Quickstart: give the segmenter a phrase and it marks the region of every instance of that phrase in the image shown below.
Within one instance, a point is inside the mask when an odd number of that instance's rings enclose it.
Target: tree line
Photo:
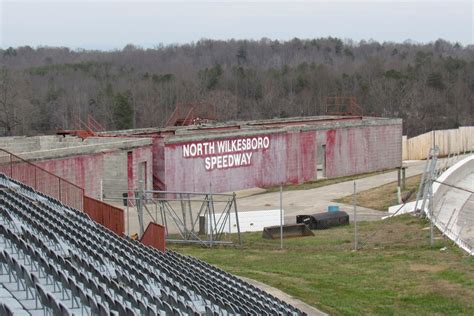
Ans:
[[[474,125],[474,45],[465,46],[440,39],[432,43],[422,44],[409,42],[399,43],[368,41],[355,42],[333,38],[281,41],[265,39],[258,40],[201,40],[194,43],[178,45],[158,45],[147,50],[130,44],[118,51],[75,50],[62,47],[21,47],[0,49],[0,135],[27,135],[51,133],[58,129],[73,129],[78,118],[85,119],[89,113],[107,129],[120,129],[163,126],[173,111],[177,103],[202,102],[214,104],[218,120],[251,119],[319,115],[325,114],[325,100],[327,96],[355,96],[367,115],[402,118],[404,122],[404,133],[412,136],[434,129],[454,128],[464,125]]]

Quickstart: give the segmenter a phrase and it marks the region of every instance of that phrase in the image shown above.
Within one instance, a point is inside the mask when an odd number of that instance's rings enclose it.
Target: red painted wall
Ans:
[[[52,159],[41,161],[35,161],[34,163],[43,168],[83,188],[86,195],[95,198],[100,199],[101,187],[101,181],[104,177],[104,170],[107,166],[104,163],[104,158],[108,155],[116,155],[118,152],[101,153],[73,156],[64,158]],[[145,146],[143,147],[130,149],[133,163],[129,167],[127,155],[123,155],[123,163],[116,167],[126,169],[129,176],[129,188],[134,189],[138,188],[138,173],[139,163],[146,161],[147,169],[147,189],[152,189],[152,170],[153,162],[152,146]]]
[[[153,140],[153,182],[154,188],[160,190],[164,190],[165,186],[165,154],[164,137],[154,137]]]
[[[132,154],[132,166],[128,165],[129,171],[129,189],[139,189],[139,168],[142,163],[146,163],[146,172],[145,177],[146,185],[146,189],[149,190],[153,189],[152,179],[153,157],[152,146],[142,147],[133,149]]]
[[[401,125],[389,125],[385,126],[369,126],[353,128],[349,128],[333,129],[326,132],[326,176],[330,178],[393,168],[402,165],[402,129]]]
[[[298,130],[269,134],[270,145],[268,149],[254,151],[250,165],[230,168],[206,170],[205,165],[206,156],[192,157],[183,157],[183,146],[189,143],[173,143],[164,145],[164,181],[166,185],[166,190],[175,191],[191,191],[198,192],[207,191],[211,188],[212,192],[225,192],[254,187],[264,187],[278,185],[282,183],[300,183],[317,179],[317,151],[320,145],[326,145],[326,177],[330,178],[393,168],[402,165],[401,148],[402,129],[401,125],[396,125],[352,127],[324,130],[302,131]]]
[[[268,135],[270,142],[269,148],[252,151],[252,155],[250,165],[229,168],[206,170],[205,165],[205,157],[195,157],[187,158],[183,157],[183,147],[186,143],[165,144],[165,180],[167,190],[190,191],[200,192],[209,191],[210,187],[213,192],[223,192],[255,187],[263,187],[275,185],[282,183],[299,183],[316,178],[315,147],[315,132],[297,132],[291,133],[276,133]],[[237,138],[231,138],[227,140],[234,140]]]
[[[97,198],[100,194],[100,180],[103,176],[103,164],[102,153],[95,154],[76,156],[58,159],[53,159],[42,161],[33,162],[43,168],[83,188],[84,187],[85,195]]]

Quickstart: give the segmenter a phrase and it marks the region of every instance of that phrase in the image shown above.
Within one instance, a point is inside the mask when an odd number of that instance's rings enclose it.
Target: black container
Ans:
[[[124,193],[122,194],[123,200],[123,206],[127,206],[128,197],[128,193]]]
[[[342,211],[335,211],[331,212],[319,213],[311,215],[300,215],[296,216],[296,223],[303,223],[307,225],[311,229],[326,229],[331,227],[345,225],[349,224],[349,216],[346,212]]]

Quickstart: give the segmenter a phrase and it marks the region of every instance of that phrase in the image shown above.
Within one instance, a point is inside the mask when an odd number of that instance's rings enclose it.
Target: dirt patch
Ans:
[[[357,193],[356,202],[360,206],[382,211],[387,211],[388,207],[394,205],[398,204],[397,191],[397,182],[395,181],[382,186]],[[407,195],[410,191],[414,191],[407,202],[415,200],[418,187],[421,179],[421,175],[406,178],[406,188],[401,193],[402,197]],[[335,202],[347,204],[352,204],[353,198],[353,194],[339,199],[336,199]]]
[[[394,223],[387,222],[393,219],[388,219],[381,224],[385,226],[381,226],[375,231],[365,234],[362,231],[360,234],[360,239],[369,246],[375,247],[385,245],[392,245],[392,246],[405,244],[408,241],[412,241],[411,242],[426,238],[425,235],[426,233],[420,230],[420,224],[419,219],[414,218],[403,223],[398,222]],[[413,222],[417,223],[417,225],[409,225]]]
[[[286,253],[289,251],[286,249],[276,249],[271,251],[273,253]]]
[[[472,304],[472,297],[474,297],[474,289],[464,287],[458,284],[454,283],[444,280],[437,280],[433,288],[435,292],[447,297],[454,299],[458,299],[462,301],[467,304]]]
[[[410,270],[416,272],[430,272],[434,273],[439,272],[444,270],[449,267],[446,265],[436,265],[422,264],[416,263],[418,264],[410,264]]]

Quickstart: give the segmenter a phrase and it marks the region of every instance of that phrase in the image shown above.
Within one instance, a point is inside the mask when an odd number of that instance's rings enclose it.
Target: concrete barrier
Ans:
[[[474,194],[470,193],[474,188],[474,155],[470,155],[457,163],[451,167],[439,177],[433,185],[433,221],[436,226],[441,232],[452,240],[461,248],[470,254],[474,256],[474,232],[472,229],[474,221]],[[431,217],[428,211],[428,217]]]

